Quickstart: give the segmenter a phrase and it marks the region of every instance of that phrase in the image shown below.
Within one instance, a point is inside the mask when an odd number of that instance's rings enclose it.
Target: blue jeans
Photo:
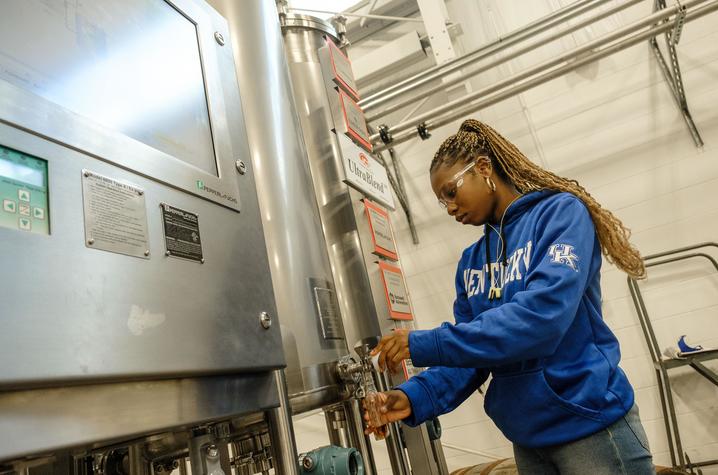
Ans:
[[[635,405],[625,416],[603,430],[579,440],[560,445],[534,449],[514,445],[515,458],[519,473],[523,475],[611,475],[617,474],[634,475],[652,475],[656,473],[653,465],[646,435],[639,417],[638,407]]]

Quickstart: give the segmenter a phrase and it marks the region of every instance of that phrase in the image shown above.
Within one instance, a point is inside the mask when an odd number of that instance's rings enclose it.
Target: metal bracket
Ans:
[[[347,17],[342,15],[337,15],[331,18],[331,22],[335,29],[337,33],[339,41],[339,48],[343,49],[349,46],[350,42],[347,37],[347,30],[346,26],[347,22]]]
[[[388,126],[385,124],[381,124],[378,128],[380,137],[383,143],[388,145],[389,144],[393,141],[393,137]]]
[[[674,46],[679,43],[681,35],[685,21],[686,13],[686,7],[681,4],[680,0],[676,0],[677,7],[680,9],[674,21],[674,27],[670,34],[671,44]]]
[[[668,65],[655,37],[649,39],[649,44],[656,58],[662,73],[668,85],[675,102],[681,113],[696,146],[703,147],[704,143],[690,112],[688,107],[677,54],[675,46],[679,41],[686,13],[686,8],[677,0],[678,12],[674,21],[674,29],[665,33],[666,45],[670,60],[670,68]],[[654,5],[654,12],[660,9],[665,9],[666,5],[665,0],[655,0]]]
[[[431,135],[427,128],[426,123],[427,122],[421,122],[421,123],[417,125],[417,132],[419,136],[422,140],[426,140],[430,138],[432,136]]]

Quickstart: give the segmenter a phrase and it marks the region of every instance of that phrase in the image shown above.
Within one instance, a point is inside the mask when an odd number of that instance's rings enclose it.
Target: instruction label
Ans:
[[[86,247],[143,258],[149,258],[149,247],[148,230],[144,190],[135,185],[98,174],[84,169],[82,173],[83,193],[83,202],[85,222],[85,243]]]
[[[399,260],[388,213],[380,207],[366,199],[364,201],[374,246],[374,253],[395,261]]]
[[[340,87],[355,101],[359,101],[358,89],[356,85],[350,60],[344,54],[331,40],[327,40],[327,45],[333,73],[332,77],[336,84]]]
[[[340,102],[344,120],[345,133],[351,137],[360,145],[365,149],[370,152],[372,151],[372,146],[363,111],[343,90],[339,90]]]
[[[402,366],[405,378],[405,380],[408,380],[415,375],[421,373],[421,370],[413,366],[412,359],[406,359],[402,361]]]
[[[163,203],[161,206],[163,221],[163,226],[165,235],[166,253],[169,256],[185,259],[202,263],[204,262],[199,226],[198,215]]]
[[[384,262],[377,262],[380,269],[391,319],[404,320],[413,320],[412,312],[408,294],[404,281],[403,274],[400,268],[388,264]]]

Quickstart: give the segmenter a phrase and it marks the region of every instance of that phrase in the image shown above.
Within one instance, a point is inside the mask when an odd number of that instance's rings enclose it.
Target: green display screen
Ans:
[[[26,232],[42,234],[49,234],[48,181],[47,161],[0,145],[0,202],[2,206],[0,210],[0,226]]]

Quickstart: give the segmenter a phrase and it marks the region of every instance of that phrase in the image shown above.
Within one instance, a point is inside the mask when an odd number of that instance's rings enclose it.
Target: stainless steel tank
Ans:
[[[274,3],[269,0],[255,1],[211,0],[209,1],[229,22],[232,46],[237,64],[237,76],[243,99],[243,106],[254,171],[257,182],[271,270],[287,365],[287,384],[294,412],[298,413],[340,400],[342,396],[333,373],[333,364],[348,352],[336,299],[336,291],[305,146],[297,116],[277,12]]]
[[[387,301],[371,239],[371,234],[362,201],[363,195],[344,183],[344,165],[337,135],[345,119],[338,108],[334,86],[321,64],[320,49],[326,50],[326,41],[337,41],[333,27],[321,19],[307,15],[287,14],[282,28],[294,92],[294,98],[300,120],[321,217],[348,343],[353,348],[356,342],[368,340],[398,327],[413,328],[413,322],[400,322],[391,320]],[[432,475],[448,473],[440,442],[430,440],[425,426],[414,428],[402,426],[400,438],[396,427],[391,429],[395,434],[387,439],[393,472],[398,474],[409,473],[406,454],[409,458],[414,475]],[[394,375],[391,382],[395,384],[403,380],[403,375]]]
[[[333,271],[348,344],[352,348],[357,341],[382,334],[377,308],[382,302],[376,303],[357,226],[356,204],[361,196],[349,188],[342,180],[342,157],[335,134],[332,130],[335,126],[319,59],[318,50],[326,44],[325,35],[336,40],[336,32],[330,24],[316,17],[289,13],[282,29],[302,132],[306,144],[313,181]]]

